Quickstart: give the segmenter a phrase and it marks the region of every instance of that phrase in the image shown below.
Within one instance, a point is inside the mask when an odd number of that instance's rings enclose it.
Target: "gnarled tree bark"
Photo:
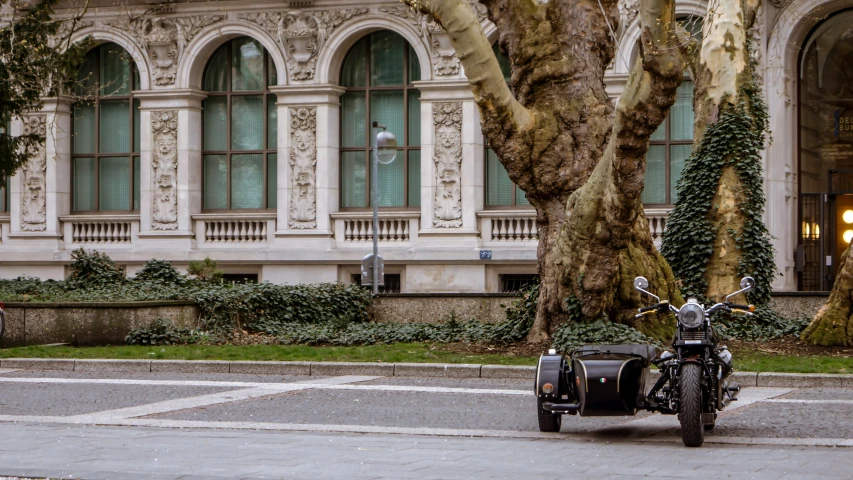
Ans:
[[[461,61],[481,114],[483,132],[516,184],[526,192],[528,200],[536,208],[539,234],[538,261],[541,286],[537,318],[528,340],[547,340],[553,326],[567,317],[561,303],[572,295],[581,301],[583,318],[592,319],[608,316],[613,320],[633,323],[633,313],[642,300],[630,286],[635,275],[646,275],[662,297],[681,300],[672,273],[653,245],[641,203],[648,138],[662,122],[674,99],[684,68],[675,33],[674,0],[640,0],[643,57],[636,64],[616,110],[605,91],[604,72],[613,57],[619,17],[616,0],[594,0],[481,0],[500,33],[499,45],[507,54],[511,66],[513,91],[506,85],[490,46],[468,3],[462,0],[402,0],[409,5],[431,15],[446,29]],[[665,338],[671,327],[662,318],[634,325],[655,336]]]
[[[841,257],[838,271],[834,285],[827,303],[818,312],[801,336],[802,340],[812,344],[830,346],[848,346],[853,345],[853,260],[850,255],[849,245]]]

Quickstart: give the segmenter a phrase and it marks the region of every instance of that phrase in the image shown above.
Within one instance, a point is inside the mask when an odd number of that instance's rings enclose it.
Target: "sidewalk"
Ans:
[[[359,375],[379,376],[513,379],[525,379],[534,380],[536,367],[529,366],[513,366],[466,364],[394,363],[302,362],[261,361],[209,361],[163,360],[53,359],[0,359],[0,369],[50,370],[86,372],[151,373],[232,374],[291,375],[326,376]],[[811,388],[817,387],[853,388],[853,375],[755,372],[736,372],[731,377],[743,386]],[[656,377],[658,371],[652,370],[652,376]]]

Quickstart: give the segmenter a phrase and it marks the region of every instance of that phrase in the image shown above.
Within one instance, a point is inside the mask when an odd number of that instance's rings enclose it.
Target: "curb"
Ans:
[[[349,375],[374,376],[469,378],[512,379],[533,379],[536,367],[468,364],[400,363],[311,362],[283,361],[204,361],[182,360],[136,360],[11,358],[0,360],[0,368],[35,370],[71,371],[94,373],[149,373],[232,374],[285,375],[337,376]]]
[[[348,375],[371,376],[470,378],[533,380],[537,367],[469,364],[397,363],[305,362],[291,361],[222,361],[148,360],[72,359],[10,358],[0,360],[0,368],[36,370],[70,371],[96,373],[112,372],[117,373],[150,373],[229,374],[336,376]],[[853,388],[853,374],[826,374],[747,372],[736,371],[729,377],[745,387],[779,387],[802,388],[824,387],[837,388]],[[651,370],[651,381],[656,380],[660,374],[657,370]]]

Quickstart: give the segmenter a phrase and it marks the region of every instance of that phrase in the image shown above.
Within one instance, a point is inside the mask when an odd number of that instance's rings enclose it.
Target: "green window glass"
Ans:
[[[652,135],[647,156],[647,161],[644,190],[642,196],[642,200],[645,205],[674,205],[677,200],[676,186],[684,166],[686,160],[692,152],[694,115],[693,108],[693,82],[686,78],[677,89],[675,104],[670,109],[666,119]]]
[[[347,89],[341,100],[341,208],[369,208],[370,163],[373,153],[372,145],[377,131],[370,126],[375,122],[383,125],[396,136],[400,149],[394,162],[388,165],[379,165],[378,179],[379,187],[379,206],[391,208],[420,207],[420,127],[420,92],[412,87],[412,82],[420,80],[420,64],[414,51],[400,35],[389,31],[378,31],[364,37],[351,48],[342,64],[341,83]]]
[[[268,53],[259,42],[248,37],[240,37],[227,42],[212,55],[206,67],[202,84],[209,97],[203,101],[203,210],[252,210],[275,209],[277,205],[277,97],[269,91],[269,86],[277,84],[277,73]]]
[[[76,213],[100,211],[109,212],[139,211],[140,190],[139,177],[140,123],[139,101],[133,97],[133,91],[139,88],[139,76],[132,58],[124,49],[113,43],[105,43],[89,51],[83,64],[78,73],[74,89],[75,94],[83,98],[72,106],[72,211]]]
[[[486,145],[486,157],[485,168],[486,180],[485,185],[486,207],[512,207],[517,206],[528,207],[529,203],[524,192],[512,182],[505,168],[494,151]],[[500,50],[496,42],[493,46],[493,52],[497,59],[505,80],[509,84],[511,80],[511,73],[509,60]]]
[[[9,211],[9,193],[10,189],[9,187],[10,177],[7,176],[3,185],[0,189],[0,214],[7,214]],[[5,124],[0,124],[0,138],[11,134],[11,122]]]

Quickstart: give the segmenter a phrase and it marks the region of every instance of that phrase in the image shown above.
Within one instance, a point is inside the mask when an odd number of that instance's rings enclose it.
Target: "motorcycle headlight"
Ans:
[[[704,310],[694,299],[690,299],[685,305],[680,308],[677,316],[680,323],[687,328],[695,328],[700,326],[704,321]]]

